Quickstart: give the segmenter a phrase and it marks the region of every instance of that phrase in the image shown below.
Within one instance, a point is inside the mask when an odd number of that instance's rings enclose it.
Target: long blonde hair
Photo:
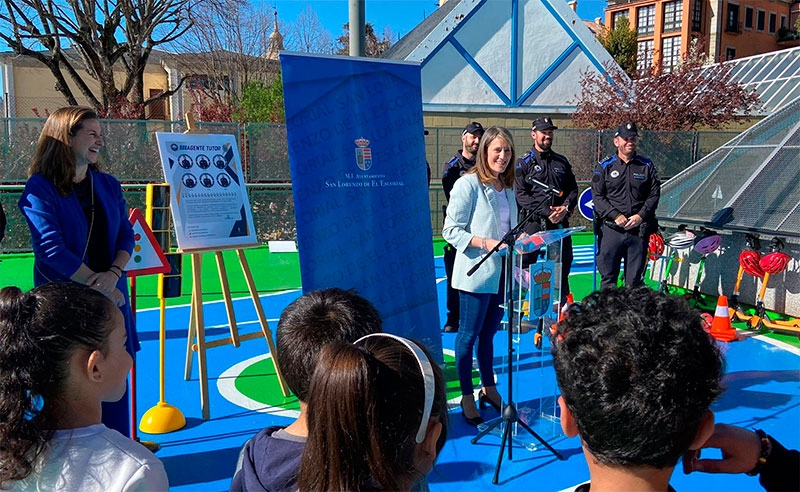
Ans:
[[[498,176],[504,188],[512,188],[514,180],[514,167],[516,160],[513,138],[510,133],[505,127],[493,126],[486,130],[480,141],[479,148],[477,154],[476,165],[467,172],[475,172],[481,182],[485,184],[492,183],[495,179],[490,170],[488,162],[488,146],[497,138],[501,138],[508,144],[511,150],[511,156],[508,164],[504,172]]]
[[[28,171],[29,176],[38,173],[53,183],[61,195],[65,196],[72,191],[76,168],[76,159],[69,140],[82,127],[84,120],[99,119],[97,114],[92,108],[77,106],[69,106],[58,109],[48,117],[42,129],[32,163]],[[98,169],[97,165],[90,163],[89,168]]]

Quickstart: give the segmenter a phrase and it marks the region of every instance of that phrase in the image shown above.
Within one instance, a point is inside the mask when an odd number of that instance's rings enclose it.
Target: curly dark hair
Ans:
[[[584,444],[599,462],[610,465],[643,465],[661,468],[675,465],[682,454],[687,451],[699,428],[703,416],[722,391],[720,383],[724,365],[719,349],[703,329],[699,313],[690,309],[686,300],[639,287],[606,290],[591,294],[581,303],[571,306],[564,321],[557,326],[552,349],[557,380],[566,406],[572,414]]]
[[[51,283],[35,288],[26,294],[16,287],[6,287],[0,290],[0,484],[23,479],[31,473],[37,459],[46,450],[47,444],[59,422],[64,385],[69,373],[69,360],[76,349],[83,348],[108,353],[108,336],[113,328],[112,320],[114,304],[101,293],[80,285],[69,283]]]
[[[308,398],[308,390],[319,352],[326,344],[334,342],[344,342],[351,343],[363,336],[383,331],[381,316],[373,305],[355,291],[336,288],[310,291],[292,302],[282,313],[278,322],[276,336],[277,360],[283,376],[290,389],[300,401],[306,402]]]

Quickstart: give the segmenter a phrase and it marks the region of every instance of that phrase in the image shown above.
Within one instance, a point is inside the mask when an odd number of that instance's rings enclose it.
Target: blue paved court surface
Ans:
[[[239,348],[224,346],[208,350],[208,364],[211,419],[202,421],[196,356],[191,380],[184,381],[183,376],[189,308],[169,307],[167,315],[166,380],[166,401],[178,407],[186,416],[187,425],[183,430],[161,435],[140,434],[141,439],[157,441],[163,448],[156,454],[165,464],[173,491],[219,491],[228,489],[241,444],[265,426],[290,423],[283,409],[249,404],[234,404],[220,393],[230,393],[233,372],[245,361],[266,355],[267,345],[263,339],[244,341]],[[559,427],[544,419],[536,420],[535,428],[567,459],[559,462],[547,449],[528,450],[518,445],[514,449],[512,462],[504,456],[498,487],[491,484],[501,440],[490,434],[476,444],[469,443],[476,431],[465,423],[456,403],[450,411],[450,436],[429,479],[431,490],[521,490],[554,491],[570,489],[588,479],[588,470],[577,438],[570,439],[554,434]],[[800,448],[800,355],[797,349],[760,337],[749,338],[723,346],[727,358],[726,391],[714,407],[719,422],[762,428],[790,448]],[[553,395],[552,361],[547,351],[541,352],[534,348],[531,332],[514,338],[516,373],[514,380],[516,400],[522,412]],[[158,401],[158,310],[145,310],[138,313],[138,325],[142,347],[137,359],[138,379],[138,412],[140,416]],[[736,491],[761,490],[755,477],[695,474],[686,477],[679,471],[673,475],[672,485],[679,491]],[[226,335],[228,331],[223,302],[205,304],[207,339]],[[289,291],[260,297],[274,334],[279,313],[301,292]],[[506,395],[507,332],[500,331],[495,340],[495,367],[500,393]],[[241,333],[259,330],[251,299],[234,301]],[[444,274],[441,258],[436,258],[439,299],[444,299]],[[445,350],[453,350],[455,334],[442,334]],[[487,421],[498,413],[488,408],[482,414]],[[520,439],[533,442],[522,431]],[[575,270],[592,270],[579,265]]]

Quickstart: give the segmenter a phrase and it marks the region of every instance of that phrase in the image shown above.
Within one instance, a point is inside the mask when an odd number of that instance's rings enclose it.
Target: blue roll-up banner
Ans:
[[[283,81],[288,143],[303,292],[332,287],[353,288],[373,303],[382,315],[386,332],[416,339],[426,344],[440,362],[442,355],[433,256],[432,233],[423,132],[420,66],[415,63],[349,57],[280,53]]]

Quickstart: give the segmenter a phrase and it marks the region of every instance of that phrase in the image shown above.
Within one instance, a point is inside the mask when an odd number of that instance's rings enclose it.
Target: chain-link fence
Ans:
[[[199,129],[210,133],[233,134],[239,143],[256,228],[261,242],[276,239],[295,239],[296,233],[285,125],[263,124],[199,123]],[[102,151],[101,168],[113,174],[123,183],[129,206],[144,207],[144,184],[164,181],[155,138],[155,132],[183,132],[186,128],[184,122],[116,120],[102,120],[107,145]],[[26,251],[30,249],[30,235],[17,205],[44,119],[0,119],[0,200],[8,216],[8,226],[5,240],[0,247],[2,251]],[[738,134],[731,132],[645,132],[641,136],[638,152],[649,157],[655,162],[663,179],[668,179]],[[596,162],[614,152],[612,131],[561,129],[556,132],[553,149],[570,159],[581,190],[588,187]],[[431,224],[435,236],[440,235],[445,201],[439,178],[444,166],[461,146],[462,128],[429,128],[429,135],[425,138],[426,154],[432,173],[430,190]],[[532,145],[530,130],[526,128],[510,128],[518,156]],[[589,225],[582,217],[575,217],[572,225]]]

